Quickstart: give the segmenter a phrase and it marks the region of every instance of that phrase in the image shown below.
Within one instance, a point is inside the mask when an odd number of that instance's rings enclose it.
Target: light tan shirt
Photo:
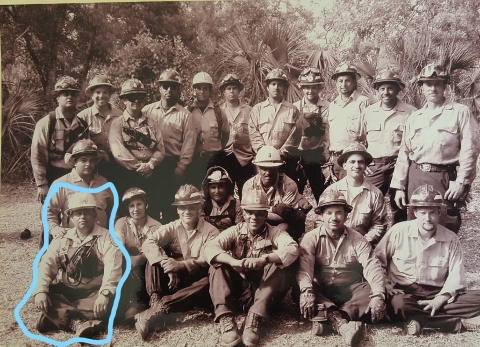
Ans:
[[[147,117],[151,117],[158,122],[159,128],[162,135],[165,149],[165,156],[179,156],[178,167],[184,170],[191,162],[195,150],[197,133],[193,121],[193,119],[188,110],[177,103],[169,109],[165,111],[161,105],[161,100],[143,107],[142,111]]]
[[[340,152],[352,142],[359,141],[360,129],[360,116],[363,111],[369,104],[368,98],[360,94],[356,89],[350,96],[347,102],[342,101],[341,96],[337,96],[330,104],[328,110],[328,118],[330,133],[330,151],[336,152]]]
[[[96,105],[94,105],[82,111],[78,115],[78,117],[84,120],[89,126],[90,139],[96,144],[98,148],[107,152],[110,152],[110,147],[108,138],[111,126],[113,120],[121,116],[123,112],[119,109],[109,104],[109,112],[106,117],[101,115]]]
[[[371,287],[372,295],[378,294],[384,292],[384,274],[380,263],[373,253],[373,249],[367,240],[357,232],[347,227],[346,228],[336,247],[327,234],[324,225],[305,234],[300,244],[299,269],[297,273],[297,279],[300,289],[312,287],[314,281],[323,286],[328,285],[335,285],[342,286],[362,282],[364,276]]]
[[[366,142],[367,147],[367,151],[371,154],[373,158],[377,158],[397,156],[400,149],[401,142],[403,135],[405,123],[410,114],[418,109],[398,99],[393,109],[386,111],[381,106],[381,101],[366,107],[361,116],[359,139],[362,142]]]
[[[216,116],[215,114],[214,105],[211,100],[202,114],[201,111],[196,104],[195,100],[192,105],[192,109],[191,113],[198,138],[196,148],[196,152],[212,152],[221,151],[229,138],[230,128],[229,122],[225,115],[220,111],[220,115],[222,120],[221,128]]]
[[[150,263],[154,264],[162,260],[164,256],[168,256],[184,263],[189,274],[196,272],[201,268],[208,267],[203,252],[205,245],[219,234],[218,229],[209,223],[200,218],[196,228],[191,231],[187,231],[179,219],[161,226],[146,238],[141,249]]]
[[[391,188],[405,189],[409,166],[412,161],[422,165],[427,163],[441,165],[459,164],[456,182],[470,185],[476,176],[476,165],[479,152],[479,136],[477,123],[466,106],[446,99],[442,107],[434,110],[428,109],[428,104],[411,115],[406,122],[403,138],[391,184]]]
[[[95,224],[93,231],[82,242],[78,236],[76,228],[69,229],[63,238],[53,239],[47,250],[40,260],[38,271],[38,281],[33,293],[33,295],[40,293],[48,293],[50,285],[55,278],[62,278],[58,275],[60,268],[62,254],[63,255],[67,254],[69,248],[70,240],[72,240],[71,245],[72,248],[77,248],[93,240],[93,236],[100,236],[94,247],[97,257],[104,268],[104,273],[101,287],[99,288],[99,292],[107,288],[110,293],[115,294],[117,285],[122,275],[122,253],[113,240],[108,230]]]
[[[387,282],[393,286],[397,283],[401,285],[419,284],[438,287],[440,291],[437,296],[447,293],[454,297],[458,291],[466,288],[467,284],[463,260],[463,254],[458,236],[451,231],[441,225],[437,226],[436,232],[429,241],[425,241],[419,236],[417,220],[411,220],[394,225],[376,247],[375,252],[387,274]]]
[[[241,165],[244,166],[253,160],[253,153],[248,130],[248,125],[250,114],[252,108],[244,103],[240,102],[239,107],[232,111],[227,108],[226,101],[220,107],[223,113],[228,120],[230,127],[230,136],[226,146],[225,151],[228,155],[233,153]]]
[[[301,138],[300,128],[297,123],[300,117],[298,109],[290,103],[284,100],[281,103],[277,108],[271,104],[268,98],[266,100],[254,106],[251,110],[249,124],[249,134],[252,147],[256,153],[260,148],[266,145],[271,145],[280,151],[283,156],[297,154]]]
[[[114,229],[117,236],[124,246],[128,250],[135,248],[141,253],[143,243],[147,237],[160,227],[162,224],[149,216],[147,216],[145,225],[139,231],[134,222],[133,218],[127,216],[118,219],[115,224]]]

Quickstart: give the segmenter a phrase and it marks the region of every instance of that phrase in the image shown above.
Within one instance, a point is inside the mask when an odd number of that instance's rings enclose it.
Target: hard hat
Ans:
[[[111,94],[115,89],[114,87],[106,75],[101,74],[99,75],[95,75],[90,81],[85,91],[87,95],[91,95],[93,91],[94,88],[100,86],[104,86],[109,87]]]
[[[450,77],[448,73],[444,67],[440,65],[432,64],[427,64],[421,71],[418,77],[418,79],[417,84],[421,85],[423,81],[432,80],[441,80],[448,84],[450,81]]]
[[[267,145],[260,148],[253,162],[254,165],[265,167],[277,167],[282,165],[286,163],[281,159],[280,153],[275,147]]]
[[[363,156],[365,160],[367,166],[371,163],[373,159],[370,153],[367,152],[366,147],[362,144],[358,142],[353,142],[344,149],[342,153],[337,160],[338,165],[341,167],[351,154],[359,154]]]
[[[197,84],[205,83],[206,84],[210,84],[213,88],[213,82],[212,78],[208,73],[204,72],[198,72],[194,77],[192,82],[192,86],[194,86]]]
[[[163,82],[174,83],[182,85],[182,81],[180,76],[177,71],[176,71],[172,69],[167,69],[161,73],[157,81],[157,83],[162,84]]]
[[[320,196],[318,204],[314,211],[317,214],[322,214],[325,207],[335,205],[341,205],[345,207],[346,212],[351,212],[353,208],[348,204],[346,199],[344,195],[340,192],[332,189],[328,189]]]
[[[405,85],[401,80],[399,75],[395,72],[391,70],[383,70],[377,75],[373,84],[374,89],[378,90],[381,84],[386,83],[396,84],[401,90],[403,90],[405,86]]]
[[[283,69],[276,68],[274,69],[273,69],[267,74],[266,79],[266,83],[268,86],[270,82],[274,80],[276,80],[283,81],[288,88],[289,82],[287,76],[282,70]]]
[[[98,158],[97,162],[104,158],[106,154],[103,150],[99,150],[96,144],[92,140],[88,139],[82,139],[75,143],[72,149],[72,153],[66,153],[64,158],[65,162],[73,165],[74,159],[83,154],[94,154]]]
[[[314,85],[323,85],[324,81],[322,77],[318,68],[310,67],[306,67],[308,68],[303,69],[300,74],[298,78],[298,84],[301,88],[303,86]]]
[[[54,87],[53,94],[56,95],[61,92],[66,91],[74,91],[79,93],[80,91],[80,86],[77,81],[73,78],[69,76],[63,76],[58,79]]]
[[[180,187],[177,191],[175,195],[175,201],[171,204],[174,206],[179,206],[190,205],[200,203],[203,201],[200,191],[194,186],[189,184],[185,184]]]
[[[222,80],[220,85],[219,88],[222,93],[228,85],[235,85],[238,87],[239,91],[242,91],[244,88],[244,86],[241,81],[236,74],[227,74]]]
[[[332,80],[336,80],[339,76],[340,75],[348,74],[354,76],[358,78],[361,78],[361,76],[358,72],[356,67],[352,65],[347,62],[343,62],[338,65],[336,69],[334,74],[331,76]]]
[[[228,183],[233,184],[233,182],[228,173],[223,167],[218,166],[214,166],[214,167],[209,168],[205,177],[205,180],[207,184],[218,183]]]
[[[245,210],[260,210],[267,211],[270,207],[267,202],[267,198],[265,194],[262,194],[262,192],[255,190],[253,190],[248,192],[248,193],[243,195],[241,202],[241,208]]]
[[[138,198],[145,202],[146,204],[147,200],[147,195],[145,191],[137,187],[133,187],[126,190],[122,198],[122,203],[124,206],[128,206],[128,205],[134,198]]]
[[[64,211],[68,214],[69,214],[73,211],[81,209],[89,209],[93,208],[96,209],[100,209],[97,205],[97,203],[95,197],[91,194],[81,192],[77,192],[67,197],[69,198],[68,199],[68,209]]]
[[[433,186],[428,184],[424,184],[417,188],[412,194],[410,198],[410,202],[407,206],[418,207],[422,206],[429,207],[441,207],[445,206],[444,200],[440,192],[433,188]]]
[[[143,84],[140,80],[133,78],[127,80],[122,84],[121,91],[119,97],[121,97],[125,95],[134,94],[146,94],[146,92]]]

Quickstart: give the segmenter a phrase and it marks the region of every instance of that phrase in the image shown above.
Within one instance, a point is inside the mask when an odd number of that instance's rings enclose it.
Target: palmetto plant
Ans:
[[[266,75],[274,68],[280,68],[286,73],[291,83],[286,96],[286,101],[293,102],[302,97],[302,93],[295,84],[307,54],[307,43],[302,32],[293,26],[283,25],[273,20],[259,31],[262,35],[252,34],[247,34],[238,27],[220,43],[219,48],[220,59],[215,74],[217,80],[227,73],[236,73],[241,79],[245,85],[246,96],[252,106],[267,97],[265,82]]]
[[[32,88],[20,83],[13,87],[7,100],[2,108],[2,178],[7,180],[12,177],[16,179],[29,177],[31,172],[30,161],[30,157],[31,141],[36,123],[41,117],[45,115],[46,103]]]

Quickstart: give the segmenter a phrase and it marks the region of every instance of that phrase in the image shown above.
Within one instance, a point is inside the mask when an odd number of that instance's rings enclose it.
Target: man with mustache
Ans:
[[[382,237],[386,230],[387,222],[387,214],[384,205],[384,197],[381,191],[376,187],[365,179],[364,174],[367,166],[371,163],[372,159],[371,155],[366,151],[365,146],[358,142],[354,142],[343,150],[342,154],[338,159],[338,165],[343,167],[347,174],[344,178],[328,187],[326,191],[335,191],[343,194],[346,198],[347,202],[352,208],[345,222],[348,227],[362,234],[374,247]]]
[[[32,138],[31,157],[31,162],[33,173],[37,187],[37,200],[43,204],[49,189],[53,181],[70,172],[72,168],[71,163],[64,162],[64,157],[74,144],[81,139],[89,138],[89,125],[84,121],[77,117],[76,107],[80,91],[80,87],[77,81],[69,76],[65,76],[58,79],[54,87],[53,93],[58,103],[58,107],[43,118],[36,124],[34,133]]]
[[[268,73],[266,77],[266,82],[268,94],[268,98],[264,101],[255,105],[250,113],[249,128],[249,134],[252,147],[254,152],[258,153],[261,148],[267,145],[275,147],[280,153],[285,164],[282,170],[286,175],[296,182],[297,180],[297,169],[299,157],[297,152],[301,137],[300,128],[297,123],[300,117],[298,109],[284,99],[289,83],[287,76],[281,69],[275,68]]]
[[[450,80],[449,74],[442,66],[430,64],[423,68],[418,78],[418,83],[426,99],[425,106],[412,114],[406,122],[402,142],[392,180],[391,187],[396,189],[395,202],[399,208],[404,209],[414,191],[421,185],[427,183],[433,186],[446,200],[447,208],[446,227],[458,233],[461,223],[460,208],[465,205],[465,199],[476,174],[476,165],[479,152],[478,125],[467,106],[446,99],[445,93]]]
[[[342,179],[346,174],[345,170],[336,163],[338,159],[345,147],[355,141],[359,141],[359,136],[360,116],[364,109],[370,104],[368,98],[360,94],[357,90],[357,78],[362,78],[355,67],[346,62],[342,62],[336,69],[332,77],[335,82],[337,90],[339,94],[330,104],[328,110],[328,117],[330,141],[330,165],[333,166],[333,173],[336,179]]]
[[[323,225],[305,234],[300,244],[299,268],[297,279],[300,289],[300,311],[303,317],[317,322],[318,326],[314,325],[314,333],[320,336],[323,332],[323,321],[330,323],[336,332],[342,335],[349,346],[356,346],[361,339],[361,321],[368,317],[373,324],[380,321],[386,316],[386,310],[384,290],[384,278],[380,262],[376,258],[368,241],[358,233],[345,225],[348,215],[352,210],[343,193],[333,190],[326,190],[320,198],[315,213],[322,215]]]
[[[376,247],[375,252],[386,273],[386,289],[389,302],[397,319],[407,322],[406,327],[407,335],[419,335],[424,327],[447,332],[457,333],[467,329],[478,330],[480,319],[480,290],[466,290],[467,283],[460,240],[457,235],[440,224],[442,216],[441,209],[445,208],[444,200],[439,191],[429,184],[424,184],[415,190],[411,196],[409,205],[413,210],[415,219],[394,225]]]
[[[68,230],[64,236],[53,240],[39,262],[38,273],[38,281],[33,293],[36,308],[40,309],[42,313],[37,322],[36,329],[42,334],[51,331],[61,330],[66,331],[74,331],[77,337],[92,338],[106,322],[113,302],[113,297],[116,293],[116,288],[122,274],[122,254],[113,240],[108,230],[96,224],[96,219],[98,207],[95,198],[90,194],[77,192],[69,196],[67,213],[73,222],[74,227]],[[58,283],[52,284],[58,277],[62,279]]]

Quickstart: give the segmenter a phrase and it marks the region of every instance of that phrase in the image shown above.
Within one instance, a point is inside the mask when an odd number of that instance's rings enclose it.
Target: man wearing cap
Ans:
[[[342,154],[338,159],[338,165],[343,167],[346,172],[346,177],[328,187],[327,190],[339,192],[345,196],[348,204],[352,206],[352,210],[349,214],[345,223],[347,226],[363,235],[374,247],[385,233],[387,224],[387,214],[384,205],[384,197],[381,191],[376,187],[365,179],[364,174],[367,166],[371,163],[372,159],[371,155],[366,151],[365,146],[357,142],[355,142],[345,148]]]
[[[111,308],[117,285],[122,275],[122,254],[112,239],[108,230],[96,224],[96,216],[97,204],[95,198],[91,194],[81,193],[76,193],[69,196],[69,208],[67,212],[73,222],[74,227],[66,232],[64,237],[54,239],[39,262],[38,273],[38,281],[33,293],[36,308],[40,309],[42,313],[37,322],[36,329],[41,333],[58,330],[74,331],[78,337],[92,338],[98,330],[100,326],[108,320],[108,314]],[[60,280],[55,284],[51,284],[55,279]]]
[[[58,79],[54,87],[53,93],[58,103],[58,107],[43,118],[36,124],[34,133],[32,138],[31,157],[31,162],[33,173],[37,187],[37,200],[43,203],[46,197],[49,188],[53,181],[70,172],[72,167],[71,164],[64,161],[64,156],[78,140],[89,137],[89,127],[87,123],[76,116],[76,108],[80,87],[76,80],[69,76],[65,76]]]
[[[294,104],[300,112],[300,122],[302,135],[300,144],[298,148],[301,160],[302,171],[299,176],[298,189],[302,195],[308,178],[311,188],[316,202],[325,189],[325,178],[322,172],[322,167],[328,160],[330,155],[329,150],[329,128],[328,124],[327,113],[329,102],[320,98],[319,93],[323,88],[324,82],[319,69],[310,67],[304,69],[298,77],[299,85],[304,94],[303,98]]]
[[[180,76],[177,71],[170,69],[163,71],[157,81],[161,97],[160,101],[152,103],[144,107],[142,111],[147,117],[152,118],[158,122],[163,139],[165,150],[165,157],[160,168],[159,175],[163,178],[160,183],[163,196],[173,196],[175,192],[185,180],[185,172],[191,163],[195,149],[197,134],[193,119],[188,111],[178,103],[180,99],[183,84]],[[162,220],[168,222],[173,221],[176,217],[176,210],[168,203],[168,199],[163,199],[162,204]]]
[[[407,119],[411,113],[417,110],[415,107],[405,103],[397,97],[398,93],[404,89],[405,85],[397,74],[390,70],[383,70],[376,78],[373,85],[380,95],[381,100],[365,109],[361,116],[359,141],[366,143],[367,151],[372,155],[373,159],[372,164],[367,167],[366,172],[366,179],[371,183],[381,190],[384,195],[388,192],[403,135],[404,125]]]
[[[306,318],[315,321],[326,321],[332,325],[336,332],[342,335],[349,346],[356,346],[361,339],[360,321],[370,318],[372,324],[380,321],[386,316],[386,310],[384,290],[384,278],[381,264],[375,256],[371,245],[362,235],[345,225],[348,215],[352,210],[345,197],[340,191],[326,190],[321,196],[315,212],[323,217],[324,225],[305,234],[300,244],[300,263],[297,278],[300,289],[300,312]],[[316,331],[321,333],[322,329]]]
[[[103,176],[96,174],[96,169],[98,162],[106,157],[106,153],[101,150],[90,140],[82,139],[75,144],[71,153],[65,154],[65,160],[74,167],[71,172],[54,181],[53,184],[62,182],[67,183],[84,188],[97,188],[108,182]],[[66,212],[69,208],[69,197],[76,192],[66,188],[60,187],[52,197],[49,202],[47,213],[48,226],[49,226],[50,239],[63,237],[67,230],[73,227],[73,222]],[[100,226],[104,228],[108,228],[109,217],[113,206],[113,195],[110,189],[106,189],[101,192],[93,195],[96,201],[98,209],[97,214],[97,221]],[[41,235],[41,245],[43,245],[43,235]]]
[[[258,153],[261,148],[266,145],[272,146],[279,150],[283,160],[286,162],[282,170],[286,174],[295,181],[297,180],[298,152],[298,148],[301,138],[301,132],[298,123],[300,118],[300,114],[297,108],[292,104],[283,99],[289,84],[288,79],[285,73],[280,69],[277,68],[272,70],[267,74],[266,79],[268,98],[264,101],[255,105],[252,109],[249,122],[249,134],[252,147],[255,153]]]
[[[346,174],[345,170],[340,166],[337,165],[337,160],[347,146],[354,141],[359,141],[359,136],[360,116],[363,111],[369,104],[368,98],[360,94],[357,90],[357,78],[362,78],[355,67],[343,61],[336,69],[332,77],[335,82],[337,90],[339,94],[329,106],[328,113],[328,118],[330,133],[330,147],[331,157],[330,164],[333,165],[333,170],[337,179],[342,179]]]
[[[279,152],[275,147],[267,145],[259,149],[254,161],[259,173],[246,182],[243,188],[243,195],[259,194],[265,197],[267,205],[269,205],[267,221],[270,224],[279,226],[285,230],[297,241],[305,230],[305,223],[306,215],[312,207],[303,197],[298,191],[296,183],[284,173],[279,172],[280,166],[284,164]]]
[[[245,221],[229,228],[221,233],[212,241],[208,243],[205,249],[205,254],[208,261],[212,266],[210,270],[210,292],[215,312],[215,321],[221,325],[221,346],[234,347],[242,341],[245,346],[252,347],[257,346],[259,341],[259,323],[270,315],[273,308],[280,304],[287,289],[286,268],[294,262],[298,255],[298,245],[286,232],[267,223],[267,218],[269,206],[264,195],[257,192],[244,193],[241,206],[243,211]],[[242,337],[239,335],[235,318],[236,312],[248,312]]]
[[[192,85],[194,92],[194,100],[189,104],[187,108],[191,113],[197,136],[197,140],[196,147],[191,166],[189,178],[194,185],[200,186],[203,180],[204,174],[209,167],[216,165],[221,165],[221,159],[223,155],[223,151],[229,139],[230,129],[229,121],[218,105],[212,102],[211,97],[213,94],[213,81],[210,75],[205,72],[199,72],[193,77]]]
[[[154,218],[159,218],[161,202],[161,193],[158,185],[154,183],[159,171],[157,168],[163,160],[165,154],[162,135],[156,120],[145,115],[141,110],[146,96],[146,92],[142,82],[133,78],[124,82],[121,89],[120,98],[124,103],[126,108],[122,116],[112,122],[109,138],[112,154],[121,167],[117,175],[121,178],[121,183],[117,188],[119,195],[123,195],[125,191],[133,185],[143,189],[151,197],[150,210]]]
[[[480,290],[466,290],[467,283],[460,240],[455,234],[440,224],[441,211],[445,206],[441,193],[431,185],[425,184],[416,189],[411,196],[409,205],[417,219],[398,223],[391,228],[377,246],[375,252],[386,273],[386,291],[396,319],[407,322],[406,329],[409,335],[419,335],[423,328],[427,328],[456,333],[469,328],[478,328],[480,320],[471,318],[480,316]]]
[[[478,126],[468,107],[446,99],[445,92],[450,79],[448,73],[443,67],[430,64],[423,68],[418,79],[418,84],[422,90],[426,100],[425,106],[412,114],[406,122],[402,142],[392,180],[391,187],[396,189],[395,201],[399,208],[404,208],[414,190],[424,183],[430,184],[444,196],[447,204],[447,214],[446,227],[458,233],[461,222],[460,207],[465,204],[465,198],[476,175],[476,165],[479,152]]]
[[[239,97],[240,92],[244,89],[244,86],[236,74],[227,74],[222,80],[219,88],[224,97],[225,102],[220,105],[222,112],[228,120],[230,127],[230,137],[225,148],[225,157],[221,162],[221,166],[225,168],[233,181],[237,186],[240,198],[241,200],[241,193],[244,183],[250,178],[255,175],[255,167],[252,162],[253,158],[253,152],[249,136],[248,125],[250,114],[252,108],[241,101]]]
[[[101,162],[98,167],[98,173],[114,183],[115,184],[117,164],[111,152],[108,138],[112,122],[122,115],[122,111],[111,104],[110,99],[112,95],[116,90],[106,75],[95,75],[90,81],[85,91],[87,95],[92,99],[94,104],[90,107],[80,112],[77,116],[89,125],[89,131],[90,137],[100,150],[105,151],[108,155],[108,159]]]
[[[221,232],[231,226],[237,224],[242,221],[242,213],[239,200],[234,198],[234,184],[227,171],[223,167],[215,166],[208,170],[202,185],[205,201],[203,205],[204,219],[208,222],[213,225]]]
[[[147,291],[150,296],[150,308],[136,315],[136,328],[144,341],[153,328],[156,321],[168,318],[168,313],[177,312],[184,312],[198,305],[204,305],[210,302],[208,292],[209,285],[208,276],[208,266],[203,252],[206,244],[218,235],[218,229],[200,217],[201,204],[203,200],[200,191],[191,185],[187,184],[181,186],[175,195],[175,201],[172,205],[177,207],[179,219],[160,227],[146,238],[141,249],[148,261],[145,274]]]

